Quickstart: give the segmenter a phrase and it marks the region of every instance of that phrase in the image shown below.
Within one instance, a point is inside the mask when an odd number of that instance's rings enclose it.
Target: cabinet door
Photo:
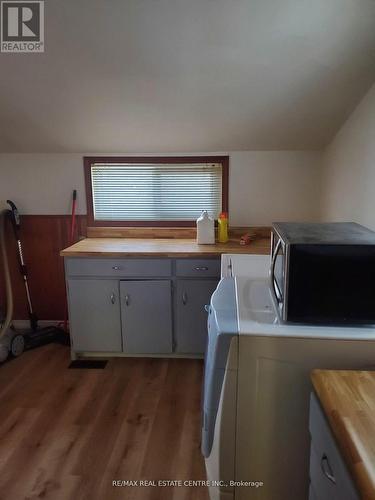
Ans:
[[[167,280],[146,280],[142,281],[120,281],[122,335],[124,352],[129,353],[168,353],[172,352],[172,329],[171,282]]]
[[[91,351],[114,352],[122,352],[119,294],[119,289],[118,280],[72,279],[68,281],[69,309],[70,328],[74,351]]]
[[[183,353],[204,353],[207,335],[207,314],[203,306],[210,303],[210,298],[217,285],[218,280],[177,280],[175,301],[176,305],[175,330],[176,352]]]

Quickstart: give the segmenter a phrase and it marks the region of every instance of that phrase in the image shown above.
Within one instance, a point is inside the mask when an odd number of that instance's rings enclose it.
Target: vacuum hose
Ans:
[[[13,315],[13,298],[12,287],[9,268],[5,239],[5,220],[10,210],[3,210],[0,214],[0,237],[1,257],[3,265],[5,282],[6,294],[7,307],[6,316],[4,321],[0,327],[0,339],[6,333],[11,323]]]

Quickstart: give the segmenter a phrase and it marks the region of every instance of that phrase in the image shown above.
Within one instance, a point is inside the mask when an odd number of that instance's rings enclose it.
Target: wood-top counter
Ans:
[[[270,244],[270,238],[258,238],[247,245],[240,245],[238,240],[230,240],[224,244],[219,243],[212,245],[198,245],[195,240],[191,239],[143,238],[87,238],[61,251],[60,255],[64,257],[140,257],[138,256],[181,257],[217,256],[224,253],[239,254],[269,254]]]
[[[314,370],[311,377],[313,385],[340,449],[344,459],[362,498],[368,500],[375,499],[375,371],[349,371],[327,370]]]

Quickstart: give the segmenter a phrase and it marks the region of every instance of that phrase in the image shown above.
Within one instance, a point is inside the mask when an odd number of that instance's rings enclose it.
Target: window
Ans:
[[[89,225],[100,226],[154,226],[186,226],[193,225],[203,209],[207,210],[213,218],[217,218],[221,211],[227,211],[228,185],[228,157],[126,157],[84,157]]]

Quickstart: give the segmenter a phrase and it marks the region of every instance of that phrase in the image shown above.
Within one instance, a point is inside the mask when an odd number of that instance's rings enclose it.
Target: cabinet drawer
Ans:
[[[357,493],[349,472],[341,456],[328,423],[315,394],[312,393],[310,400],[310,415],[309,426],[311,437],[310,470],[310,477],[311,483],[316,494],[317,499],[328,500],[359,500],[359,496]]]
[[[171,276],[171,259],[111,259],[71,258],[66,260],[66,270],[68,276],[95,276],[118,277],[122,278],[131,277]]]
[[[176,259],[176,275],[182,277],[219,277],[221,269],[220,259]]]

